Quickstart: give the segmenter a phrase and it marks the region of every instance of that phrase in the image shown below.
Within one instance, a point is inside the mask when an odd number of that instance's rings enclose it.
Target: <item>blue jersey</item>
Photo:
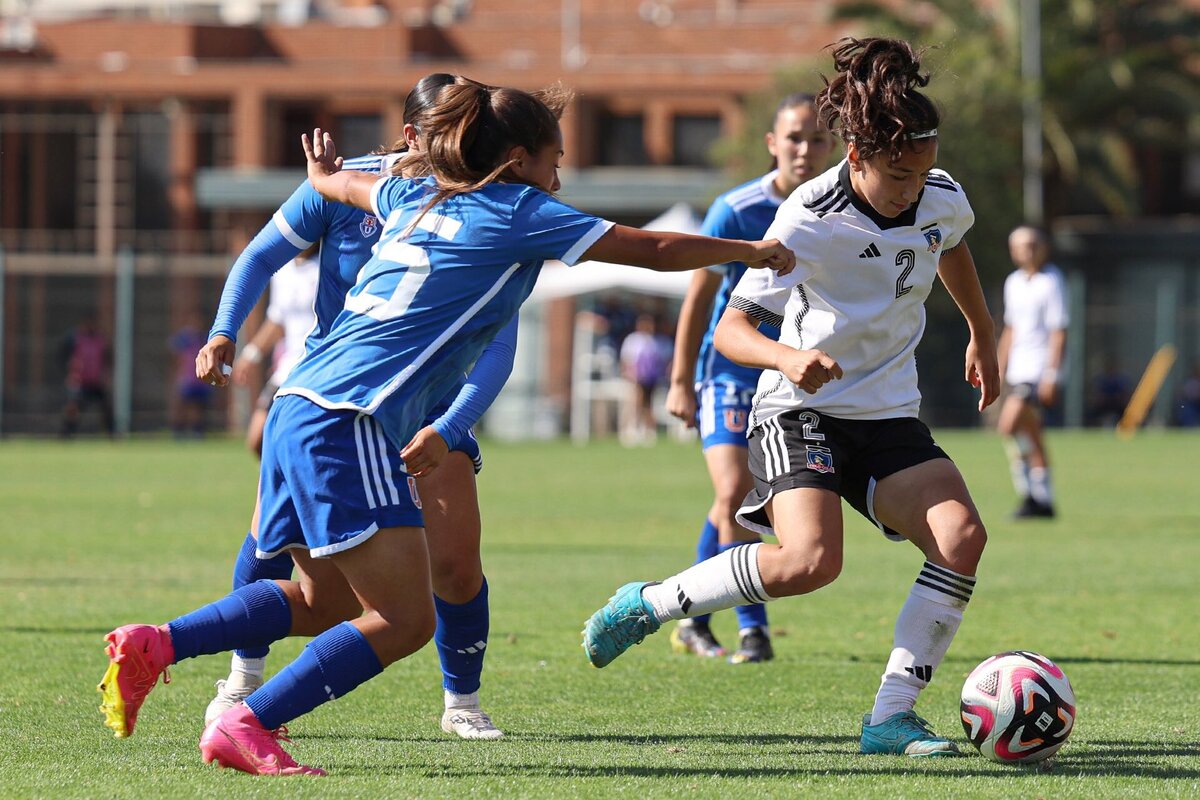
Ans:
[[[772,185],[777,172],[773,172],[738,186],[719,196],[710,207],[700,231],[704,235],[731,239],[760,240],[774,219],[776,211],[785,198],[779,195]],[[713,344],[715,329],[738,282],[748,266],[741,262],[731,262],[709,268],[723,275],[722,283],[714,301],[710,322],[701,344],[696,367],[696,379],[698,383],[713,381],[729,381],[751,386],[757,385],[760,370],[736,364],[717,351]],[[759,328],[760,332],[773,339],[779,339],[779,329],[763,323]]]
[[[540,190],[521,184],[490,184],[479,190],[453,197],[424,212],[434,182],[384,178],[375,185],[370,196],[377,218],[385,220],[382,236],[371,260],[363,267],[328,335],[301,360],[280,390],[280,394],[298,394],[327,409],[356,410],[374,416],[397,447],[407,443],[429,411],[462,376],[496,334],[513,319],[547,259],[559,259],[571,265],[611,227],[611,223],[573,209]]]

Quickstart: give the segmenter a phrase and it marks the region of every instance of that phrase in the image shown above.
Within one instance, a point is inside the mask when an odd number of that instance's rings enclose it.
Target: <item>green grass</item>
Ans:
[[[1002,767],[977,756],[926,763],[857,755],[857,719],[869,706],[890,647],[893,620],[923,559],[912,546],[887,543],[857,517],[847,516],[845,570],[837,583],[812,595],[771,604],[777,661],[740,667],[671,655],[661,633],[601,672],[589,668],[578,644],[580,624],[621,582],[665,577],[688,565],[710,491],[696,447],[672,444],[635,450],[599,445],[486,443],[487,467],[481,477],[485,563],[491,586],[492,627],[483,687],[485,705],[509,736],[496,743],[467,743],[445,736],[437,726],[442,697],[436,655],[428,647],[352,694],[292,723],[295,755],[332,771],[327,780],[257,779],[203,765],[196,747],[203,709],[228,660],[216,655],[179,664],[145,704],[135,738],[116,741],[102,725],[95,686],[105,667],[100,638],[118,623],[164,621],[222,595],[253,504],[256,466],[236,442],[2,442],[0,454],[0,797],[584,797],[1103,798],[1200,796],[1200,624],[1196,595],[1200,577],[1200,437],[1172,432],[1121,443],[1101,433],[1052,435],[1061,520],[1018,524],[1005,519],[1014,503],[998,439],[982,433],[945,433],[938,439],[959,462],[989,527],[990,540],[974,598],[949,656],[918,708],[942,732],[964,743],[956,708],[961,679],[985,655],[1017,647],[1042,651],[1065,667],[1079,695],[1079,725],[1051,771]],[[713,620],[718,635],[732,643],[735,622],[728,612]],[[276,646],[270,664],[279,668],[302,644]]]

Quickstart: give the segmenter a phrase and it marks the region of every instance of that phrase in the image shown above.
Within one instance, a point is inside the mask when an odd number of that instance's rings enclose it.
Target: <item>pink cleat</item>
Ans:
[[[206,728],[198,744],[205,763],[217,762],[218,766],[232,768],[255,775],[302,775],[325,776],[326,772],[318,768],[298,764],[280,745],[281,740],[289,742],[285,726],[273,731],[265,729],[247,705],[241,702],[227,710]]]
[[[165,683],[171,682],[167,667],[174,662],[174,652],[169,633],[165,630],[154,625],[135,624],[120,627],[106,635],[105,640],[110,644],[105,648],[111,662],[98,688],[103,697],[100,709],[105,715],[105,725],[113,730],[116,737],[123,738],[132,735],[140,708],[146,696],[156,685],[161,674]]]

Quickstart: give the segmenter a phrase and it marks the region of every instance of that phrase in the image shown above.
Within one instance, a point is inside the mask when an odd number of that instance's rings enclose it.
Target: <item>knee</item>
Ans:
[[[467,553],[457,558],[445,557],[431,560],[431,581],[434,594],[446,602],[454,604],[467,603],[477,595],[481,587],[483,578],[481,564],[478,558],[469,557]]]
[[[397,613],[380,613],[379,616],[385,624],[378,630],[378,634],[372,639],[372,643],[381,662],[385,666],[408,656],[424,647],[433,638],[436,627],[436,618],[431,604],[426,608],[405,610]]]
[[[331,628],[343,622],[355,620],[362,615],[362,608],[356,597],[350,595],[326,601],[314,603],[310,608],[319,629],[324,630]]]
[[[775,581],[765,588],[772,597],[792,596],[809,593],[832,583],[841,574],[843,563],[842,552],[833,550],[819,549],[806,552],[799,557],[785,558],[777,570]]]
[[[944,557],[950,562],[946,565],[958,573],[971,575],[975,574],[987,542],[987,533],[984,525],[977,515],[971,515],[958,525],[953,535],[947,537],[945,545],[942,549]]]

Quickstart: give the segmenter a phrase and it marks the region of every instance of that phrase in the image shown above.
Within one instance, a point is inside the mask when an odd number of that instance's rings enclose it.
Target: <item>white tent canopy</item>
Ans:
[[[560,262],[552,260],[544,267],[529,300],[533,302],[542,302],[558,298],[610,290],[620,290],[671,297],[684,297],[691,279],[691,272],[658,272],[644,268],[594,261],[581,262],[570,268]],[[688,204],[679,202],[642,227],[646,230],[698,233],[702,221]]]

